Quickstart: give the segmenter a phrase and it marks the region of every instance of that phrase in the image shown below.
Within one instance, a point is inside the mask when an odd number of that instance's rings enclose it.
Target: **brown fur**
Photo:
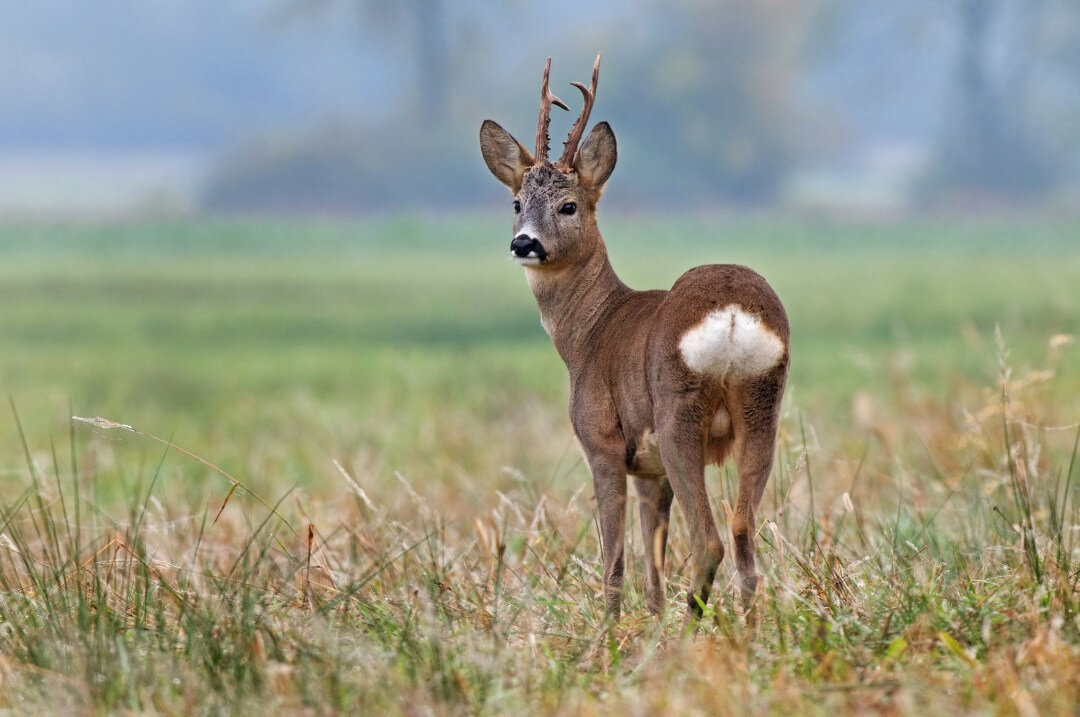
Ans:
[[[654,613],[663,612],[663,562],[672,497],[678,501],[689,524],[693,546],[694,575],[688,599],[688,617],[693,620],[708,599],[716,571],[724,553],[704,482],[705,463],[719,463],[733,453],[740,478],[732,528],[738,571],[745,601],[752,599],[757,583],[754,555],[755,513],[771,470],[780,404],[789,364],[789,327],[783,305],[765,280],[749,268],[733,265],[703,265],[686,272],[669,291],[634,291],[621,282],[612,268],[596,220],[596,206],[616,159],[615,137],[605,122],[594,127],[580,149],[573,170],[565,172],[546,163],[533,167],[528,151],[490,119],[481,128],[481,148],[489,169],[512,190],[522,209],[515,219],[514,237],[526,227],[535,233],[548,254],[540,264],[525,269],[545,326],[570,373],[570,419],[592,471],[601,527],[607,609],[617,619],[621,600],[627,474],[633,476],[640,499],[640,516],[645,547],[647,604]],[[735,304],[783,341],[783,358],[767,373],[733,382],[704,378],[687,367],[679,348],[680,338],[715,309]],[[710,436],[710,423],[721,406],[730,414],[730,433]],[[572,217],[558,212],[569,201],[578,205]]]

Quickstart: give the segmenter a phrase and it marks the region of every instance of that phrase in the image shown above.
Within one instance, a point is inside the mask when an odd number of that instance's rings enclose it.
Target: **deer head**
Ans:
[[[553,165],[548,160],[549,128],[551,107],[569,108],[549,90],[550,58],[546,62],[542,83],[535,155],[493,120],[486,120],[480,128],[480,146],[486,164],[495,177],[512,191],[515,216],[510,252],[519,265],[555,269],[581,263],[590,257],[601,240],[597,229],[595,212],[605,184],[614,169],[617,153],[615,136],[607,122],[597,123],[581,143],[595,99],[600,61],[598,53],[594,66],[590,88],[576,82],[571,84],[580,90],[584,99],[583,111],[570,130],[560,159]]]

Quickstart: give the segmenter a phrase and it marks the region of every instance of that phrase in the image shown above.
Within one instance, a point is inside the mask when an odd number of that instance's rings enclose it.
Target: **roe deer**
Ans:
[[[739,265],[702,265],[683,274],[670,290],[634,291],[622,283],[612,268],[596,221],[596,207],[616,161],[616,138],[607,122],[598,123],[579,146],[595,99],[600,60],[597,55],[590,88],[572,82],[584,95],[584,108],[570,131],[558,163],[548,162],[548,129],[552,104],[568,109],[549,89],[550,57],[544,69],[535,155],[491,119],[480,128],[480,146],[488,169],[513,192],[514,224],[510,254],[523,267],[541,313],[541,322],[570,372],[570,420],[592,472],[601,532],[606,605],[609,617],[618,620],[622,589],[627,475],[633,476],[640,500],[647,606],[656,615],[664,611],[664,560],[671,503],[676,497],[688,522],[691,536],[693,576],[688,598],[688,623],[696,620],[707,601],[724,551],[703,479],[706,463],[722,463],[730,452],[735,457],[740,481],[732,528],[739,582],[745,607],[751,606],[758,582],[755,564],[755,514],[772,467],[781,399],[789,365],[789,326],[784,307],[768,283],[754,271]]]

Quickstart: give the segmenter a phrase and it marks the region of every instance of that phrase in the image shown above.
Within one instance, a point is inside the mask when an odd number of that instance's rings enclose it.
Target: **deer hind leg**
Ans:
[[[736,564],[744,607],[750,609],[758,582],[755,559],[756,509],[762,498],[771,470],[774,457],[780,405],[785,377],[783,373],[773,373],[739,388],[730,405],[739,406],[733,416],[733,424],[736,434],[735,457],[739,478],[739,486],[732,527]]]
[[[670,511],[674,493],[666,477],[654,478],[638,478],[634,482],[639,497],[641,529],[645,560],[645,591],[646,603],[651,613],[660,616],[664,611],[665,597],[663,580]]]
[[[718,566],[724,557],[724,548],[717,530],[704,480],[704,442],[703,411],[696,401],[688,399],[665,408],[658,417],[658,430],[662,461],[673,492],[686,517],[690,530],[694,572],[688,598],[688,624],[702,615],[702,606],[707,603]]]

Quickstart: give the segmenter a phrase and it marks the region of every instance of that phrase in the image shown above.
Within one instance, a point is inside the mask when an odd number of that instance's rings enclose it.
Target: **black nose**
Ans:
[[[525,234],[521,234],[514,238],[511,243],[511,250],[517,257],[526,257],[532,251],[538,247],[539,242]]]

